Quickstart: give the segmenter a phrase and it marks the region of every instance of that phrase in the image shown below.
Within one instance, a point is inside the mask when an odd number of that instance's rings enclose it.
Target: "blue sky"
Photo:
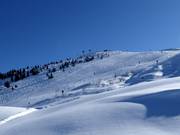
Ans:
[[[180,0],[0,0],[0,71],[4,72],[13,68],[23,67],[29,65],[42,64],[50,61],[78,55],[81,51],[90,49],[95,50],[102,50],[106,49],[117,50],[144,51],[142,50],[158,50],[166,48],[178,48],[180,44]]]

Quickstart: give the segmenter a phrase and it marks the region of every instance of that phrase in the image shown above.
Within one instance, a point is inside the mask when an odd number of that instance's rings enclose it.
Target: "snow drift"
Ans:
[[[70,67],[64,72],[60,71],[54,72],[54,79],[47,79],[44,73],[13,83],[19,86],[16,90],[12,91],[1,86],[0,99],[0,104],[3,106],[0,111],[0,115],[1,121],[5,120],[7,121],[0,125],[0,135],[12,135],[16,134],[21,135],[75,135],[102,135],[117,135],[121,134],[126,135],[177,135],[180,131],[178,126],[180,123],[180,111],[179,107],[180,101],[180,77],[178,77],[180,72],[179,64],[180,54],[180,50],[162,50],[164,51],[144,52],[120,52],[122,51],[107,52],[109,56],[103,59],[96,59],[90,62],[79,64],[74,67]],[[27,108],[37,108],[35,109],[24,109]],[[9,120],[7,118],[12,118],[14,115],[14,118]],[[59,65],[51,65],[55,67]],[[12,107],[5,108],[10,105]],[[62,89],[65,92],[62,94]],[[25,107],[23,108],[16,108],[18,107]]]

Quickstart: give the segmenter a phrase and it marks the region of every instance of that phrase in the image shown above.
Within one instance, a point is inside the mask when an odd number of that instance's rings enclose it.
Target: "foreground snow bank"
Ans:
[[[22,117],[35,111],[36,111],[36,109],[30,108],[30,109],[15,107],[0,107],[0,125],[2,125],[14,119],[16,119]]]
[[[59,109],[59,107],[51,108],[44,110],[38,111],[29,115],[25,116],[21,119],[16,120],[3,125],[2,126],[0,131],[1,135],[15,135],[13,134],[24,135],[68,135],[119,135],[119,134],[128,135],[178,135],[180,130],[176,127],[180,122],[180,117],[168,118],[158,117],[160,118],[146,118],[147,109],[144,105],[135,103],[121,102],[115,102],[111,103],[90,103],[77,105]]]
[[[12,123],[7,124],[9,125],[4,125],[1,131],[1,135],[11,135],[15,134],[22,135],[41,135],[39,134],[48,135],[58,135],[60,134],[65,135],[69,134],[74,135],[83,134],[81,135],[92,134],[98,134],[96,135],[102,134],[106,135],[107,134],[117,134],[125,127],[129,128],[129,127],[134,125],[138,119],[143,119],[145,114],[145,108],[141,105],[129,103],[122,103],[124,104],[118,103],[101,104],[95,103],[97,104],[83,104],[62,109],[54,108],[51,110],[47,109],[46,111],[38,111],[37,113],[33,113],[33,117],[25,116],[24,119],[20,119],[20,122]],[[132,125],[126,125],[128,121]]]
[[[5,124],[1,125],[0,132],[1,135],[12,135],[16,134],[21,135],[67,135],[118,135],[120,134],[127,135],[177,135],[180,131],[178,126],[180,123],[180,110],[178,109],[180,101],[180,91],[179,93],[180,85],[180,77],[176,77],[138,84],[133,86],[117,89],[116,90],[98,94],[84,96],[70,102],[59,104],[36,111],[32,109],[27,110],[23,108],[20,109],[16,108],[7,108],[8,113],[13,112],[15,115],[9,114],[9,117],[4,120]],[[20,113],[16,113],[19,109]]]
[[[11,116],[22,112],[26,110],[25,108],[16,107],[12,107],[0,106],[0,121],[1,121]]]

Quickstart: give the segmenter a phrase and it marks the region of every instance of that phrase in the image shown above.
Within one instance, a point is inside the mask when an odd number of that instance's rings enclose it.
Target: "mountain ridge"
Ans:
[[[19,135],[41,135],[39,134],[48,135],[50,134],[55,135],[63,134],[76,135],[97,135],[102,134],[107,135],[111,134],[116,135],[120,133],[126,135],[142,135],[146,134],[165,135],[178,135],[180,129],[175,126],[180,124],[180,112],[178,108],[179,101],[180,79],[180,67],[179,63],[180,57],[180,51],[159,51],[137,52],[110,51],[98,52],[94,55],[84,55],[87,61],[73,65],[71,59],[68,67],[60,69],[62,63],[66,65],[65,61],[61,63],[55,63],[48,65],[48,69],[46,68],[37,74],[20,80],[11,82],[11,86],[14,86],[14,89],[5,87],[1,83],[0,90],[0,107],[5,109],[7,114],[0,110],[0,134],[5,135],[12,135],[15,133]],[[48,77],[52,72],[53,78]],[[168,105],[172,107],[168,110]],[[54,67],[57,70],[53,71]],[[77,60],[82,60],[82,58]]]

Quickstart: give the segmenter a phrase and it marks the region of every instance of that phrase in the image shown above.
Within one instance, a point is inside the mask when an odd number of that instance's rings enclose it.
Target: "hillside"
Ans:
[[[180,66],[179,62],[180,58],[180,49],[171,49],[169,50],[142,52],[134,52],[112,51],[98,52],[85,55],[74,59],[70,59],[58,62],[48,64],[48,68],[41,68],[41,72],[35,75],[31,75],[17,81],[12,81],[9,88],[4,87],[3,83],[11,78],[7,78],[1,81],[0,92],[0,103],[1,107],[0,114],[0,135],[11,135],[15,134],[22,135],[70,135],[101,135],[117,135],[121,134],[126,135],[174,135],[178,135],[179,131],[178,125],[180,124],[180,110],[178,106],[180,102],[179,94],[180,84]],[[66,61],[71,63],[64,69],[60,68]],[[53,78],[49,79],[47,73],[53,73]],[[51,71],[55,68],[54,72]],[[75,60],[75,64],[72,64]]]

